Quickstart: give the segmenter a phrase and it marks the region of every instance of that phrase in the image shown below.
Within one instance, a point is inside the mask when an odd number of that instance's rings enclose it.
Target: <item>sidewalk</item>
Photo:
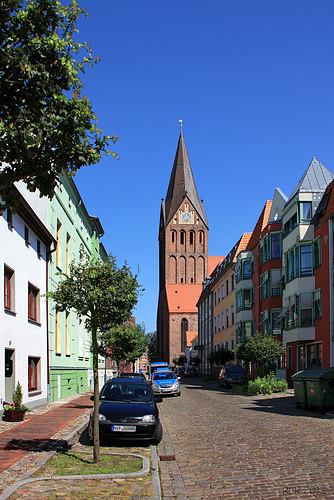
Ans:
[[[19,423],[11,423],[0,421],[0,492],[10,484],[16,481],[21,475],[25,473],[49,452],[61,448],[71,433],[76,433],[78,429],[86,425],[93,403],[90,399],[91,393],[72,396],[63,400],[41,406],[26,414],[26,420]]]
[[[32,479],[31,475],[40,469],[51,456],[55,450],[61,449],[70,442],[71,451],[80,452],[91,449],[86,428],[93,403],[90,400],[90,394],[75,396],[40,407],[27,414],[27,420],[21,423],[10,423],[0,421],[0,499],[4,500],[9,498],[27,500],[34,498],[45,500],[55,499],[59,497],[78,499],[85,498],[143,498],[143,500],[161,500],[161,494],[157,451],[155,446],[137,446],[103,447],[100,452],[125,455],[134,454],[143,458],[143,469],[137,473],[121,474],[113,474],[101,476],[87,476],[79,478],[75,476],[61,477],[43,477]]]

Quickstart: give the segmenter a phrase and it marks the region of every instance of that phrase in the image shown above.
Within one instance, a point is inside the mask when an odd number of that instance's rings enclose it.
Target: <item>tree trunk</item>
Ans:
[[[94,463],[99,463],[100,461],[99,433],[99,389],[98,366],[98,352],[97,331],[96,327],[92,327],[92,334],[93,356],[93,367],[94,389],[94,415],[93,426],[94,438],[93,459]]]

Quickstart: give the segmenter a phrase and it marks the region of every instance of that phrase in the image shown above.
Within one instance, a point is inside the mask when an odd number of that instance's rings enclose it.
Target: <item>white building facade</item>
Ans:
[[[3,285],[0,289],[0,320],[1,329],[0,342],[0,403],[7,402],[12,402],[12,396],[18,382],[22,385],[23,403],[31,409],[48,401],[48,346],[47,323],[47,302],[45,297],[47,278],[47,265],[48,251],[53,248],[56,242],[39,218],[24,198],[20,196],[19,206],[15,214],[10,210],[3,211],[0,217],[0,261],[1,277]]]

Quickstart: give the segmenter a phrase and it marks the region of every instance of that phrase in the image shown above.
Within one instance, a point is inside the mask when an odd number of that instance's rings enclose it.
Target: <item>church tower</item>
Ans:
[[[179,357],[185,350],[187,343],[187,336],[195,336],[198,330],[197,310],[196,305],[202,290],[202,282],[208,274],[208,225],[203,203],[199,199],[181,127],[177,149],[166,197],[161,204],[159,235],[159,293],[157,327],[158,347],[159,359],[172,363],[174,356]]]

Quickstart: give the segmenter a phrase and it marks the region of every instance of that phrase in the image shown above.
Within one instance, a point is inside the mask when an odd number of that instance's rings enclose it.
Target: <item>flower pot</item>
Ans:
[[[24,420],[25,411],[24,411],[20,409],[15,409],[11,410],[5,410],[3,416],[3,420],[9,422],[19,422]]]

